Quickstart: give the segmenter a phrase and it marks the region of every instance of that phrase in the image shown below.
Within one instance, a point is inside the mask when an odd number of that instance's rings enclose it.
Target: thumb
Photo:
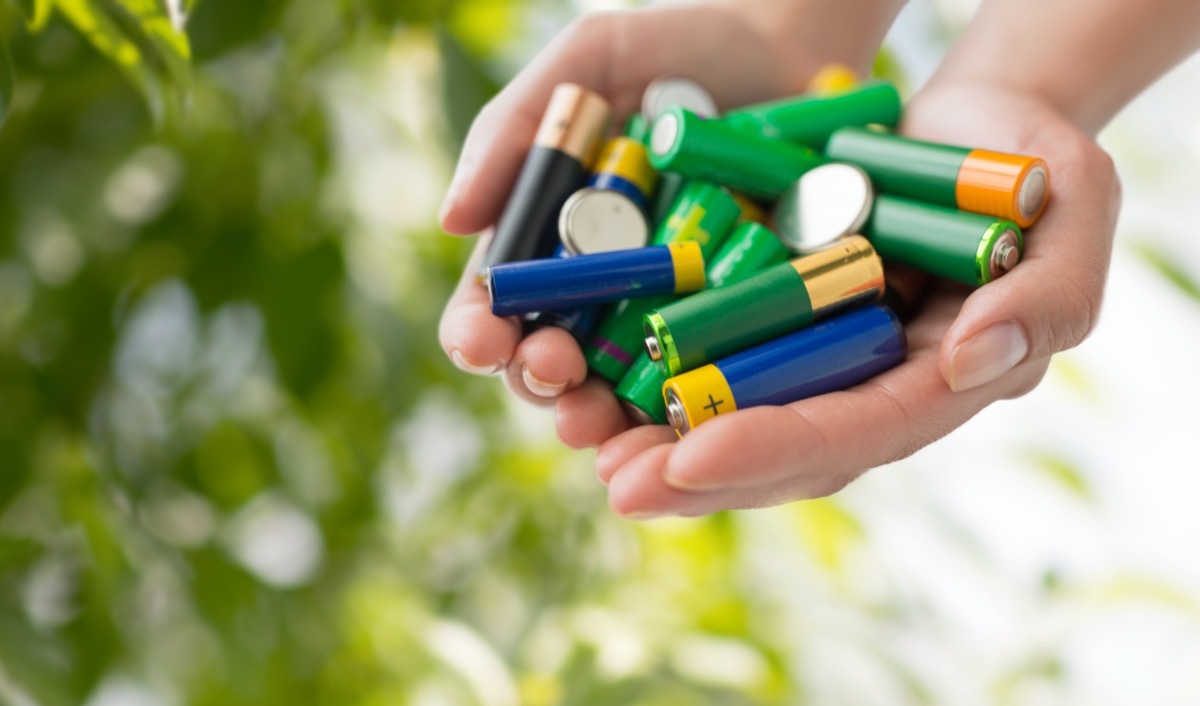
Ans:
[[[951,389],[957,392],[983,385],[999,378],[1024,360],[1040,359],[1078,345],[1092,331],[1098,315],[1108,271],[1120,195],[1119,183],[1111,158],[1091,140],[1082,135],[1046,147],[1045,158],[1053,175],[1050,205],[1041,221],[1027,234],[1024,258],[1010,273],[978,289],[968,298],[942,342],[938,367]]]

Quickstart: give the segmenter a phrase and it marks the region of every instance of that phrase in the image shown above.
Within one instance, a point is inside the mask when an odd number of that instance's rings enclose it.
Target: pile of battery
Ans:
[[[856,84],[843,68],[831,67],[802,95],[719,114],[711,97],[696,82],[681,78],[659,79],[646,89],[641,113],[632,116],[621,136],[606,139],[612,114],[605,99],[573,83],[557,86],[479,272],[497,316],[523,316],[528,330],[555,325],[572,332],[582,347],[591,373],[610,381],[627,409],[644,423],[668,423],[681,435],[718,415],[758,405],[777,405],[856,385],[902,362],[907,346],[903,325],[884,300],[884,259],[971,285],[982,285],[1014,268],[1024,251],[1022,229],[1032,225],[1046,208],[1050,172],[1042,159],[913,140],[892,133],[902,114],[897,89],[883,80]]]

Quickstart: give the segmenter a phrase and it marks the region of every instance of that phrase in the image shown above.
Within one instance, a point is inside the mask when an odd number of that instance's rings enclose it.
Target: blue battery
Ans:
[[[648,297],[663,294],[681,294],[701,290],[705,285],[704,262],[699,243],[692,242],[557,258],[498,264],[490,268],[486,279],[493,313],[499,316],[506,316],[551,310],[559,310],[631,298]]]
[[[907,341],[903,327],[895,313],[884,305],[871,305],[844,314],[669,379],[663,389],[669,423],[680,435],[719,415],[754,406],[780,405],[853,386],[899,364],[906,357]]]
[[[647,203],[647,195],[637,186],[632,182],[615,174],[606,172],[592,174],[588,182],[588,187],[618,192],[625,196],[644,211]]]

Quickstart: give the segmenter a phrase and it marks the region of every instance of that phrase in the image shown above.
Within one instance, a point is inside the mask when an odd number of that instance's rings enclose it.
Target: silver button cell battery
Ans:
[[[678,105],[701,117],[714,118],[720,116],[716,104],[710,93],[702,86],[693,80],[681,77],[662,77],[651,82],[643,93],[642,112],[647,121],[651,123],[670,107]]]
[[[874,196],[872,184],[867,174],[856,166],[843,163],[831,163],[812,169],[802,176],[782,194],[774,212],[774,220],[779,237],[792,251],[803,254],[819,249],[840,238],[860,232],[869,216]]]
[[[649,228],[644,214],[629,198],[617,192],[593,188],[584,188],[574,193],[566,202],[560,212],[559,223],[559,233],[563,247],[572,255],[588,254],[645,247],[649,239]]]

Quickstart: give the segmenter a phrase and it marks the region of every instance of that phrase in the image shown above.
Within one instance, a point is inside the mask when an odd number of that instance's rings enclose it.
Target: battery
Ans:
[[[657,181],[657,171],[649,164],[647,147],[642,143],[629,137],[619,136],[611,139],[607,142],[598,159],[593,173],[587,186],[618,192],[633,201],[640,209],[644,209]]]
[[[650,159],[653,166],[662,171],[674,171],[690,178],[704,179],[722,184],[756,198],[774,199],[804,173],[827,161],[811,149],[787,142],[762,136],[719,120],[702,118],[684,108],[674,107],[661,114],[653,123],[650,144]]]
[[[834,132],[848,126],[883,125],[891,127],[898,124],[901,113],[901,100],[896,88],[886,81],[872,81],[833,92],[812,93],[731,110],[722,117],[723,122],[739,129],[755,132],[765,137],[786,140],[819,150],[823,149]]]
[[[578,190],[565,203],[559,217],[559,234],[562,245],[570,255],[590,254],[643,247],[647,245],[649,238],[649,229],[643,212],[629,199],[620,192],[591,187]]]
[[[643,92],[642,115],[651,123],[670,108],[678,106],[688,110],[702,117],[716,117],[719,113],[714,99],[704,87],[695,81],[684,77],[662,77],[651,82]]]
[[[660,364],[667,375],[675,375],[806,326],[836,312],[879,297],[884,289],[882,262],[869,242],[861,236],[853,236],[812,254],[773,266],[744,280],[671,303],[647,314],[644,320],[645,344],[651,358]]]
[[[878,191],[1010,220],[1024,228],[1031,226],[1043,213],[1049,196],[1050,178],[1048,165],[1040,158],[921,141],[903,137],[885,131],[845,127],[830,138],[826,154],[833,161],[848,161],[861,167],[869,174]]]
[[[853,386],[898,365],[907,353],[907,339],[902,325],[894,312],[884,306],[871,304],[669,379],[663,389],[668,421],[680,436],[719,415],[756,406],[781,405]]]
[[[533,143],[503,212],[496,225],[494,235],[479,272],[481,281],[490,265],[550,257],[557,244],[557,220],[562,207],[568,197],[582,186],[611,119],[610,105],[600,96],[580,86],[567,83],[555,88]]]
[[[659,225],[652,237],[652,244],[663,245],[692,241],[699,243],[706,260],[712,257],[741,215],[740,207],[728,190],[708,182],[692,180],[688,182],[680,192],[668,214]],[[590,370],[613,383],[619,382],[643,346],[642,320],[645,313],[674,299],[671,295],[658,298],[631,299],[620,302],[609,309],[584,352]]]
[[[664,223],[669,216],[676,200],[687,184],[688,180],[680,174],[669,172],[661,172],[659,176],[654,194],[650,201],[648,212],[649,219],[652,228],[657,229]]]
[[[881,195],[876,197],[872,215],[866,229],[866,234],[882,258],[914,267],[938,276],[971,285],[982,285],[1004,274],[1016,266],[1022,257],[1024,244],[1021,228],[1011,221],[892,196]]]
[[[776,235],[759,223],[747,222],[738,226],[707,265],[706,276],[710,287],[720,287],[746,278],[772,265],[785,262],[789,254]],[[665,423],[665,409],[661,387],[668,378],[659,365],[654,362],[646,351],[642,351],[614,390],[615,394],[631,414],[642,423]]]
[[[870,213],[873,200],[873,188],[869,178],[861,168],[845,163],[830,163],[813,169],[802,176],[782,194],[774,210],[774,222],[780,236],[793,252],[806,253],[819,249],[844,236],[860,233]]]
[[[506,316],[550,310],[557,310],[615,301],[630,297],[649,297],[660,294],[682,294],[700,290],[705,286],[704,263],[701,247],[695,241],[668,245],[495,265],[489,268],[488,289],[493,315]]]
[[[622,131],[623,135],[644,144],[648,141],[650,122],[642,113],[636,112],[629,117]]]

